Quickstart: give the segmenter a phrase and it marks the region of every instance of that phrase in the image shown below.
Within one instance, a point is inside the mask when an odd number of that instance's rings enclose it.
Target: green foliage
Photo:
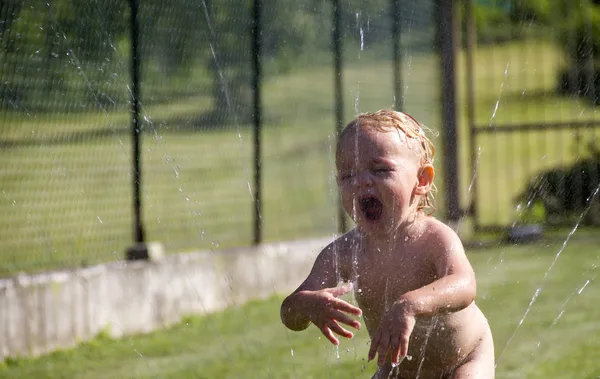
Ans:
[[[523,224],[543,224],[547,219],[545,208],[543,203],[539,201],[534,202],[526,205],[521,204],[521,208],[518,209],[518,212],[520,212],[517,217],[519,221]],[[521,209],[524,205],[526,209]]]
[[[510,13],[509,11],[510,18],[513,23],[529,23],[529,22],[546,25],[552,22],[557,8],[557,1],[551,0],[514,0],[510,2]]]
[[[50,109],[55,111],[63,107],[71,110],[106,109],[117,106],[126,106],[129,99],[127,88],[129,81],[130,50],[120,48],[131,46],[130,11],[128,2],[113,0],[56,0],[50,1],[36,0],[26,3],[17,0],[5,2],[0,22],[0,35],[3,43],[0,58],[7,63],[4,80],[0,84],[6,106],[42,111]],[[184,0],[163,1],[150,0],[139,2],[139,17],[142,72],[143,88],[168,90],[171,98],[183,93],[212,94],[215,114],[214,121],[225,122],[234,110],[242,116],[247,113],[250,101],[252,2],[248,0],[215,1],[207,0],[194,3]],[[263,59],[281,61],[281,67],[307,49],[324,50],[329,49],[328,24],[321,22],[322,14],[329,13],[323,2],[308,2],[308,6],[297,6],[295,2],[267,0],[263,5],[262,23]],[[188,88],[175,87],[171,82],[180,82],[182,78],[190,79],[201,71],[208,79],[204,83]],[[144,91],[142,102],[152,103],[152,93]]]
[[[506,8],[501,6],[492,6],[484,4],[475,3],[473,7],[473,14],[475,25],[477,32],[477,41],[484,44],[491,43],[504,42],[515,39],[515,37],[512,23]]]
[[[560,93],[588,98],[596,104],[600,103],[600,5],[587,1],[569,2],[570,6],[563,6],[565,12],[558,25],[559,29],[559,39],[564,48],[568,61],[567,66],[560,72],[558,82],[558,89]]]
[[[572,164],[543,171],[531,179],[525,191],[518,198],[519,202],[526,203],[528,210],[524,213],[524,217],[534,217],[540,221],[539,217],[543,215],[543,221],[548,224],[565,224],[574,220],[582,215],[586,216],[582,220],[583,225],[600,225],[600,201],[598,195],[600,184],[600,150],[591,144],[589,157],[582,157]]]

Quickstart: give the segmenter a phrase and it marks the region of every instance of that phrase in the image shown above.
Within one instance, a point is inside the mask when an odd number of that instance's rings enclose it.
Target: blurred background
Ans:
[[[436,131],[440,126],[440,64],[436,56],[434,2],[397,2],[396,18],[390,16],[390,1],[341,3],[337,14],[341,86],[336,96],[333,39],[334,3],[326,1],[263,1],[257,19],[250,1],[136,1],[138,26],[133,31],[130,2],[122,1],[2,1],[2,71],[1,75],[2,127],[0,131],[1,190],[0,273],[79,266],[124,258],[125,250],[136,240],[133,181],[135,173],[132,129],[139,129],[140,209],[144,240],[162,242],[169,252],[253,245],[258,240],[266,242],[331,235],[338,231],[333,155],[336,131],[336,110],[343,104],[340,122],[345,125],[356,113],[400,105]],[[260,130],[256,129],[253,26],[257,20],[260,35]],[[392,31],[394,22],[404,30],[396,30],[402,99],[395,99]],[[260,195],[260,237],[256,235],[256,194]],[[139,85],[134,93],[134,61],[139,65]],[[132,95],[139,104],[139,111],[132,108]],[[132,124],[132,112],[140,112]],[[262,162],[257,172],[256,157]]]
[[[596,377],[600,374],[597,336],[599,311],[595,305],[600,217],[600,115],[600,2],[589,0],[253,0],[0,0],[0,277],[88,266],[125,259],[127,249],[138,243],[161,242],[169,254],[203,250],[218,252],[229,248],[337,235],[352,226],[338,208],[334,155],[337,132],[358,113],[392,107],[409,113],[429,128],[437,151],[437,217],[458,227],[468,246],[487,244],[469,251],[479,279],[481,304],[495,332],[500,377]],[[331,368],[323,377],[362,376],[366,363],[357,358],[357,343],[337,362],[313,332],[306,337],[287,334],[276,319],[277,299],[208,319],[190,319],[164,336],[122,342],[112,342],[101,353],[90,344],[75,357],[62,354],[8,373],[9,377],[40,377],[47,369],[61,377],[94,377],[89,352],[103,356],[100,368],[116,370],[106,377],[234,377],[250,371],[266,377],[313,377],[301,367]],[[504,244],[506,238],[527,230],[552,237],[531,245]],[[244,350],[238,365],[227,365],[231,358],[206,350],[218,344],[226,355]],[[240,337],[230,333],[251,325],[258,328]],[[161,363],[145,361],[152,356],[176,355]],[[281,366],[271,366],[270,356],[281,354]],[[566,339],[578,342],[564,347]]]
[[[391,107],[408,112],[434,131],[434,142],[438,148],[438,217],[459,220],[470,230],[499,232],[516,223],[572,224],[591,203],[589,198],[598,182],[598,121],[600,9],[594,1],[489,0],[451,2],[395,0],[359,1],[261,1],[257,6],[249,1],[145,1],[4,0],[0,8],[2,126],[0,132],[0,273],[81,266],[123,258],[125,249],[137,241],[160,241],[171,252],[229,247],[334,234],[345,228],[338,215],[333,156],[336,132],[357,113]],[[586,212],[584,224],[599,225],[598,205]]]

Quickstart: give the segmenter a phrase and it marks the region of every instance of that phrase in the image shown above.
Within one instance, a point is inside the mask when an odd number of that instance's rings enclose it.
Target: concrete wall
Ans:
[[[317,254],[332,238],[326,238],[215,252],[201,252],[168,256],[153,262],[140,261],[118,262],[81,269],[32,275],[21,275],[0,281],[0,362],[8,357],[36,355],[71,346],[94,337],[101,331],[107,331],[114,337],[134,333],[149,332],[177,322],[185,315],[200,314],[217,311],[229,306],[241,304],[250,299],[269,297],[275,293],[288,292],[297,287],[309,271]]]

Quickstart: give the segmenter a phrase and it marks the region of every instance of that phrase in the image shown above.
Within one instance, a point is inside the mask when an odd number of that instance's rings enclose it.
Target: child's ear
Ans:
[[[435,172],[433,166],[429,164],[427,164],[420,168],[418,177],[418,181],[417,185],[415,189],[415,194],[423,196],[427,194],[430,190],[434,180]]]

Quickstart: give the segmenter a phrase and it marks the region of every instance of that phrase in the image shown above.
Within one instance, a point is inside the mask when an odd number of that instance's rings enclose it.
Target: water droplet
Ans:
[[[411,355],[407,355],[405,358],[409,361],[413,360],[412,359],[412,356]],[[460,352],[460,349],[459,350]]]
[[[290,349],[291,353],[292,358],[294,356],[294,352],[293,349]]]
[[[97,216],[97,218],[102,225],[103,223],[103,222],[99,216]]]
[[[362,289],[359,288],[357,291],[358,293],[362,293]]]
[[[364,33],[362,27],[360,29],[360,50],[363,51],[364,49]]]
[[[578,294],[578,295],[582,295],[581,294],[586,287],[590,282],[590,280],[587,280],[583,286],[579,289]]]

